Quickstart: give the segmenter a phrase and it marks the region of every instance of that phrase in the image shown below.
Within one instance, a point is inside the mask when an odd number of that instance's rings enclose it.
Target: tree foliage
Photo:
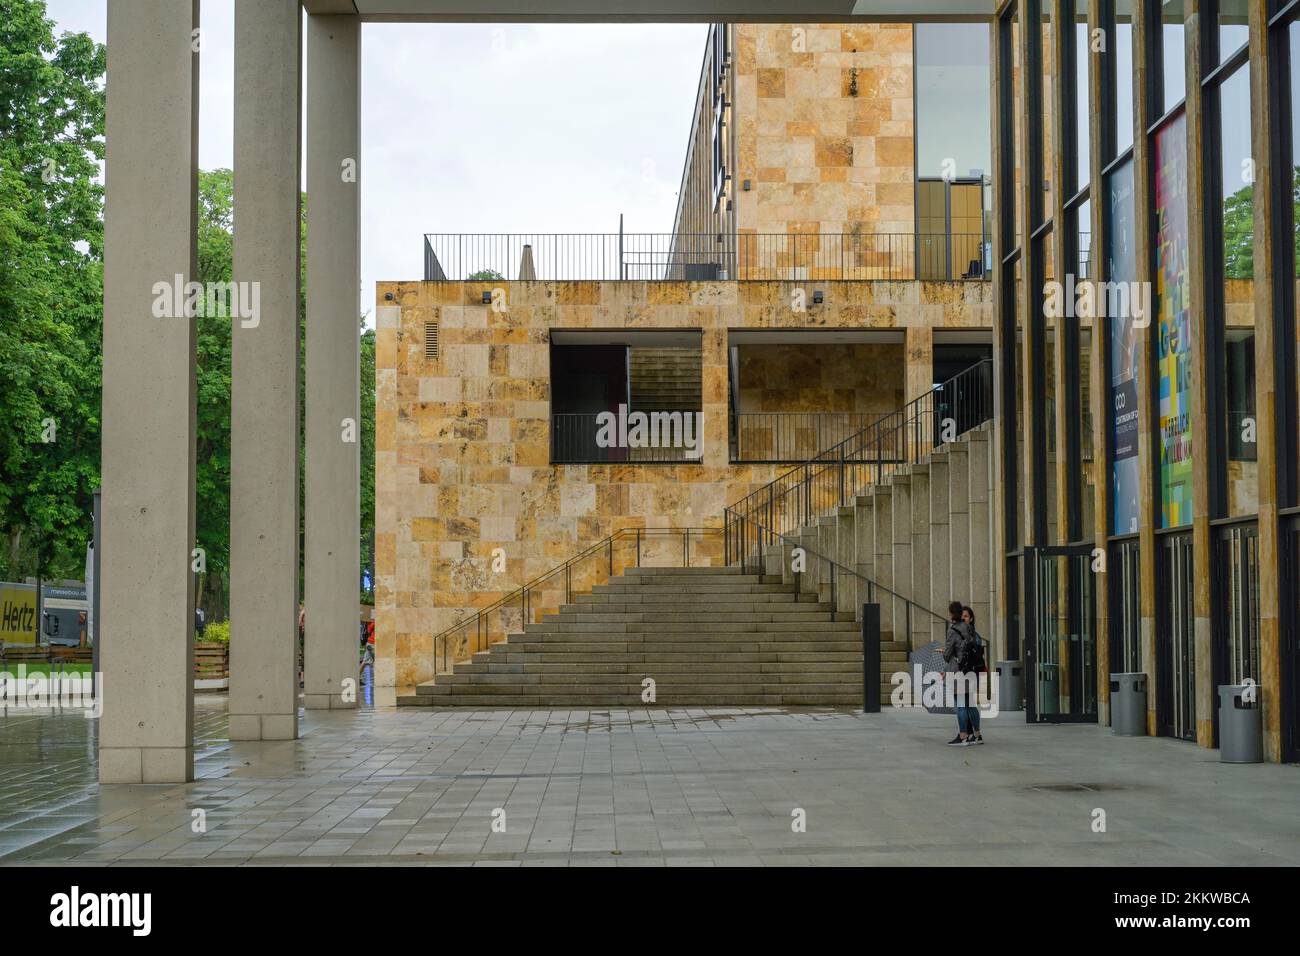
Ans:
[[[55,36],[41,0],[0,0],[0,579],[13,580],[31,576],[81,578],[86,545],[93,531],[93,492],[99,485],[103,279],[103,189],[97,178],[104,153],[105,49],[83,34]],[[206,313],[202,299],[196,327],[196,544],[206,550],[207,566],[199,597],[212,622],[224,618],[229,602],[231,315]],[[223,169],[200,172],[198,188],[197,282],[230,282],[233,264],[233,172]],[[366,561],[374,513],[374,332],[359,329],[362,370],[362,561]],[[300,234],[300,383],[305,377],[305,196]],[[305,393],[300,387],[300,421]]]
[[[0,0],[0,536],[0,578],[81,576],[91,526],[92,498],[99,472],[102,293],[102,188],[95,179],[103,158],[105,50],[84,34],[64,34],[56,40],[42,2]]]

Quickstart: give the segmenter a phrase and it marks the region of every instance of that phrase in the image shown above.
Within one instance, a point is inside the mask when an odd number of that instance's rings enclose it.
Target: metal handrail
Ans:
[[[466,659],[494,643],[488,623],[489,615],[501,612],[518,602],[521,612],[521,628],[529,622],[530,610],[546,610],[536,607],[530,597],[544,585],[562,574],[566,605],[576,593],[589,593],[584,589],[575,589],[571,571],[583,561],[604,551],[607,558],[604,567],[606,580],[614,576],[616,542],[630,540],[635,542],[634,563],[622,567],[642,567],[642,543],[652,538],[680,537],[682,541],[682,567],[691,567],[691,535],[701,538],[724,533],[722,528],[625,528],[613,533],[557,566],[507,594],[493,603],[435,635],[432,642],[435,675],[447,672],[449,666]],[[448,651],[452,638],[472,627],[474,631],[474,648],[458,659],[454,653],[448,659]],[[442,668],[437,665],[441,645]],[[674,567],[680,565],[653,565]]]
[[[754,565],[762,569],[765,564],[764,548],[778,544],[801,549],[805,556],[817,560],[829,570],[826,580],[829,591],[829,603],[834,607],[838,607],[839,580],[846,576],[858,582],[859,598],[854,605],[855,616],[861,602],[861,589],[865,586],[866,603],[877,603],[880,592],[894,602],[901,602],[904,614],[904,632],[910,641],[914,612],[924,620],[928,615],[931,627],[936,622],[945,625],[949,622],[947,617],[810,548],[799,540],[766,527],[751,517],[735,515],[727,508],[728,526],[744,529],[742,549],[735,563],[743,567]],[[754,547],[752,556],[748,546],[751,541]],[[752,535],[746,525],[752,526]],[[894,630],[895,640],[899,631]]]
[[[761,515],[765,524],[779,533],[787,533],[848,502],[868,485],[877,484],[901,467],[919,462],[938,446],[984,423],[992,417],[992,361],[985,359],[890,413],[881,417],[861,431],[832,446],[730,506],[727,513],[749,517]]]

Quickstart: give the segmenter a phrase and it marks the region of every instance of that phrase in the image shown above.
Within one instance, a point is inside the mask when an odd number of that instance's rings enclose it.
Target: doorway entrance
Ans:
[[[1096,630],[1095,603],[1096,575],[1092,568],[1092,552],[1085,546],[1026,548],[1030,574],[1026,585],[1026,620],[1031,632],[1026,635],[1027,715],[1028,722],[1096,722],[1097,716]]]
[[[1160,536],[1158,548],[1156,680],[1157,686],[1157,726],[1161,735],[1192,741],[1196,739],[1194,605],[1193,545],[1191,532],[1183,531]]]

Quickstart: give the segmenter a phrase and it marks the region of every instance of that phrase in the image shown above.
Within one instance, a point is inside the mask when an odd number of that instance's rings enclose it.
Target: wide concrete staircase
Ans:
[[[991,422],[984,422],[855,491],[853,486],[811,524],[782,530],[777,543],[766,533],[754,537],[767,545],[752,551],[731,546],[732,567],[634,567],[531,624],[398,699],[402,705],[493,707],[609,707],[740,705],[862,705],[863,648],[860,619],[864,602],[881,605],[881,701],[889,700],[891,674],[907,668],[908,651],[943,637],[945,608],[955,598],[973,607],[981,632],[992,638],[994,553],[990,508],[993,467]],[[803,548],[807,558],[796,562],[795,548]]]
[[[862,705],[862,638],[852,612],[839,611],[777,576],[746,572],[740,568],[633,568],[536,623],[498,643],[398,702],[427,706],[528,707],[763,705]],[[881,647],[892,671],[906,665],[906,645],[889,640]]]

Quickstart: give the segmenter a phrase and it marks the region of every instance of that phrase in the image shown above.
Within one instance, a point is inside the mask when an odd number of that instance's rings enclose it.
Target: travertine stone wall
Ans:
[[[914,154],[912,29],[910,24],[744,24],[735,28],[736,110],[739,181],[750,180],[751,190],[736,189],[737,223],[740,233],[912,233],[914,220]]]
[[[741,413],[839,412],[882,415],[905,404],[904,351],[901,343],[780,344],[749,344],[739,346],[739,393],[735,409]]]
[[[377,294],[376,523],[378,684],[406,686],[431,678],[433,635],[621,528],[719,527],[724,507],[775,477],[782,466],[729,464],[727,435],[727,329],[906,329],[910,327],[991,328],[990,286],[986,283],[819,282],[826,301],[799,313],[790,308],[796,286],[784,283],[686,282],[512,282],[503,284],[505,312],[482,304],[483,283],[378,283]],[[701,329],[704,455],[698,464],[551,465],[549,461],[549,339],[552,329],[626,329]],[[439,355],[425,355],[425,323],[438,323]],[[493,572],[493,550],[504,551],[504,571]]]

